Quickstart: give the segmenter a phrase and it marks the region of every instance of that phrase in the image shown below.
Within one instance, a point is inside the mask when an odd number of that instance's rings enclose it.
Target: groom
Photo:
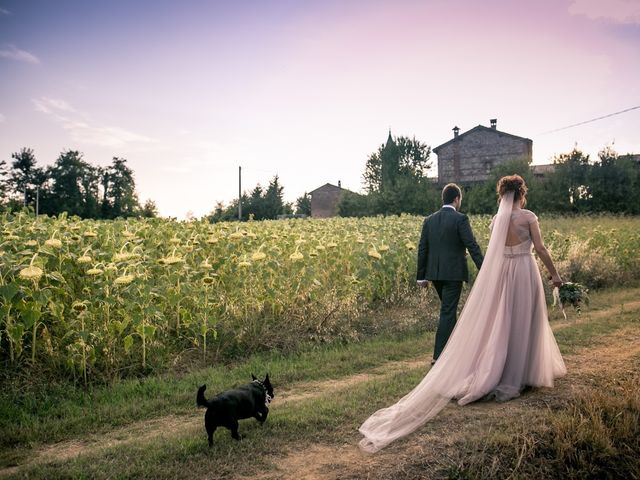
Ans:
[[[483,261],[483,255],[474,237],[467,215],[459,213],[463,195],[459,186],[452,183],[445,186],[442,192],[443,208],[424,219],[418,251],[417,278],[418,286],[427,287],[429,280],[433,283],[441,303],[439,322],[436,333],[433,359],[431,363],[434,364],[443,350],[456,323],[457,317],[457,308],[462,288],[463,281],[468,281],[469,275],[465,250],[468,250],[477,268],[480,269]]]

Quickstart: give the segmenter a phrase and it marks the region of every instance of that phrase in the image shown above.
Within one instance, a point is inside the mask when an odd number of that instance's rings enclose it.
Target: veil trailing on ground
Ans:
[[[511,217],[514,193],[509,191],[501,200],[484,260],[461,314],[446,346],[436,363],[420,383],[409,393],[392,406],[377,411],[363,423],[359,430],[366,437],[359,442],[362,449],[369,452],[376,452],[393,441],[412,432],[432,418],[454,398],[462,405],[475,401],[488,393],[487,385],[495,386],[499,382],[507,351],[496,344],[496,333],[504,323],[510,320],[501,297],[503,289],[497,287],[503,280],[505,245]]]

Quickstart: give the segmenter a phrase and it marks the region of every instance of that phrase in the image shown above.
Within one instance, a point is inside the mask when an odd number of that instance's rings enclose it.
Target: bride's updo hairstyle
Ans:
[[[521,201],[521,207],[524,208],[526,204],[526,196],[528,189],[523,178],[516,174],[503,177],[498,181],[496,189],[498,195],[501,199],[507,192],[514,192],[514,205],[517,201]]]

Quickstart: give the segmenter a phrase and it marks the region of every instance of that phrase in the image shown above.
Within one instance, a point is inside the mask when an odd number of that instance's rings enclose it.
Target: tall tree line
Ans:
[[[439,204],[439,192],[427,175],[433,166],[430,159],[431,147],[413,138],[402,136],[394,138],[390,132],[386,144],[382,145],[368,157],[363,176],[363,182],[366,194],[362,195],[351,192],[345,192],[338,206],[340,216],[358,216],[385,215],[406,213],[421,214],[434,210]]]
[[[498,166],[487,181],[482,184],[467,188],[463,206],[468,213],[494,213],[496,206],[495,184],[501,176],[516,173],[522,175],[529,188],[528,205],[532,210],[543,212],[552,212],[564,214],[612,213],[636,215],[640,214],[640,163],[637,158],[631,155],[620,155],[608,145],[598,153],[597,159],[592,160],[589,155],[575,148],[554,158],[554,170],[546,173],[541,177],[535,176],[531,165],[525,162],[514,162]]]
[[[280,182],[279,177],[275,175],[265,190],[259,183],[248,193],[244,191],[241,197],[242,207],[242,216],[241,220],[259,220],[276,219],[279,215],[292,214],[294,209],[291,204],[285,202],[283,198],[284,188]],[[239,208],[239,204],[238,199],[234,199],[229,205],[219,202],[213,211],[207,217],[209,221],[214,222],[238,220]],[[301,205],[298,208],[298,213],[303,213],[299,211],[304,205],[306,194],[296,202]]]
[[[127,166],[126,159],[114,157],[111,164],[106,167],[93,166],[84,160],[82,153],[76,150],[68,150],[61,153],[54,164],[45,168],[39,167],[33,150],[29,148],[23,148],[18,152],[12,153],[10,162],[0,160],[0,208],[7,210],[17,210],[26,206],[44,214],[57,215],[64,212],[84,218],[97,218],[110,219],[118,217],[143,216],[157,216],[157,210],[153,202],[148,200],[142,208],[137,196],[133,171]]]

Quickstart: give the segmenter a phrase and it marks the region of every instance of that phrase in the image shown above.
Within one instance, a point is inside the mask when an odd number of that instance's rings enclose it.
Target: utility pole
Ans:
[[[39,186],[37,186],[36,189],[36,202],[35,211],[36,217],[38,216],[39,212]]]
[[[239,180],[238,201],[238,220],[241,221],[242,219],[242,202],[241,181],[241,166],[239,166]]]

